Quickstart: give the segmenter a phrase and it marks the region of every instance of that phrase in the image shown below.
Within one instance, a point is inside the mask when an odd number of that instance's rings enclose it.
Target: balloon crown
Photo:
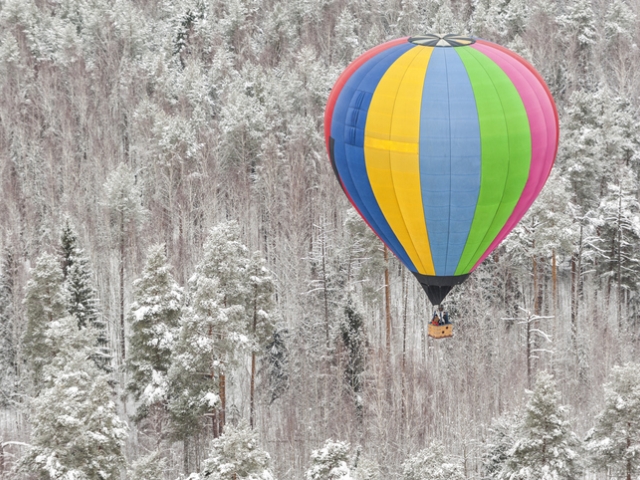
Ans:
[[[476,42],[473,38],[455,34],[428,34],[424,35],[413,36],[408,39],[408,42],[418,45],[424,46],[441,47],[456,47],[467,46]]]

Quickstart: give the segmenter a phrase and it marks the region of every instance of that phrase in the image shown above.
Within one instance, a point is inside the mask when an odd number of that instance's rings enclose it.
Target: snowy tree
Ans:
[[[119,253],[119,275],[120,325],[121,359],[125,359],[125,340],[124,277],[126,258],[126,247],[138,224],[144,217],[145,211],[141,203],[141,195],[133,173],[127,164],[121,163],[109,176],[104,185],[107,206],[109,210],[111,224]]]
[[[24,303],[26,310],[27,324],[23,340],[23,348],[24,354],[34,375],[34,381],[36,386],[40,384],[43,366],[49,363],[55,354],[46,340],[45,334],[51,322],[59,320],[68,314],[67,307],[68,303],[63,285],[63,274],[57,258],[50,254],[44,253],[37,259],[35,268],[31,270],[31,279],[26,283]]]
[[[127,425],[117,416],[114,394],[108,375],[98,369],[92,359],[95,353],[96,333],[90,326],[79,331],[76,317],[68,316],[48,323],[44,336],[51,350],[57,353],[43,371],[44,387],[41,393],[32,403],[32,432],[31,447],[19,464],[19,471],[36,473],[42,479],[76,479],[99,480],[118,479],[125,460],[123,449],[128,433]]]
[[[167,374],[170,366],[171,355],[183,302],[183,291],[174,280],[164,252],[165,247],[162,243],[150,246],[141,278],[134,281],[134,298],[127,318],[131,333],[129,340],[130,350],[127,360],[127,368],[132,376],[127,387],[141,403],[138,412],[139,417],[143,417],[152,405],[163,405],[167,402],[168,388]]]
[[[245,307],[249,323],[248,328],[251,340],[254,344],[251,353],[250,403],[250,427],[254,426],[256,360],[256,354],[263,351],[266,344],[270,338],[274,329],[273,311],[274,307],[273,298],[275,287],[271,274],[265,266],[265,261],[260,252],[255,252],[252,257],[247,270],[248,285],[250,293],[247,297],[248,303]]]
[[[345,442],[328,439],[322,448],[317,450],[313,450],[311,454],[311,465],[307,470],[305,474],[305,480],[353,480],[350,464],[350,445]]]
[[[569,430],[569,424],[565,419],[567,409],[560,404],[560,394],[556,389],[553,377],[544,371],[538,375],[535,387],[527,404],[525,413],[516,433],[514,446],[507,453],[507,458],[497,478],[507,480],[574,479],[580,475],[582,470],[580,459],[580,443],[575,434]]]
[[[403,463],[403,480],[461,480],[465,478],[463,466],[459,460],[447,452],[443,447],[436,443],[432,443],[430,446],[412,456]]]
[[[609,183],[606,195],[602,198],[594,220],[600,234],[600,244],[601,260],[598,264],[598,270],[605,280],[607,294],[611,288],[612,284],[617,284],[620,305],[622,301],[622,290],[637,290],[637,283],[640,278],[640,263],[638,256],[640,245],[640,204],[637,199],[638,188],[635,177],[630,168],[621,168],[621,174],[616,183]]]
[[[213,411],[212,424],[215,436],[223,432],[225,420],[226,396],[226,370],[239,361],[241,353],[249,351],[252,347],[249,337],[247,299],[252,298],[247,276],[250,259],[247,247],[240,242],[238,224],[234,222],[224,222],[213,228],[205,243],[202,259],[189,281],[189,305],[180,322],[180,332],[174,350],[169,374],[173,392],[170,407],[180,431],[186,434],[193,431],[193,426],[204,413]]]
[[[152,451],[152,452],[138,459],[132,463],[128,476],[129,480],[158,480],[162,479],[167,465],[166,459],[160,456],[160,452],[156,451]]]
[[[15,337],[14,314],[15,316],[14,295],[16,268],[14,258],[11,252],[7,249],[0,261],[0,406],[6,406],[17,392],[18,384],[17,346]]]
[[[270,404],[282,396],[289,386],[289,355],[285,340],[288,330],[281,328],[274,328],[271,339],[265,345],[265,353],[264,366],[267,379],[269,395],[268,396]]]
[[[96,290],[93,286],[92,275],[88,259],[79,245],[77,234],[72,227],[69,218],[66,219],[62,230],[60,242],[62,254],[62,262],[68,312],[77,318],[79,329],[90,325],[98,331],[97,343],[99,347],[94,360],[99,368],[108,370],[111,357],[110,349],[108,348],[107,327],[98,308],[98,299]]]
[[[507,414],[493,421],[489,429],[489,436],[482,460],[483,472],[483,478],[488,479],[496,478],[509,457],[509,452],[515,444],[515,440],[516,428],[518,424],[518,418],[512,414]]]
[[[345,367],[345,379],[354,396],[359,418],[362,418],[362,400],[361,396],[362,388],[362,376],[365,369],[366,337],[364,331],[364,324],[362,315],[356,309],[350,296],[344,309],[345,318],[340,326],[342,341],[347,351],[347,359]]]
[[[257,434],[245,422],[236,427],[227,427],[223,435],[213,440],[208,458],[203,462],[202,479],[221,480],[273,480],[274,478],[271,468],[271,460],[269,454],[260,447]]]
[[[605,402],[603,408],[596,418],[596,426],[587,433],[586,440],[586,448],[592,464],[597,470],[606,471],[617,478],[624,478],[628,480],[636,478],[640,471],[640,365],[633,363],[629,363],[622,366],[616,366],[612,369],[610,380],[604,387],[605,395]]]

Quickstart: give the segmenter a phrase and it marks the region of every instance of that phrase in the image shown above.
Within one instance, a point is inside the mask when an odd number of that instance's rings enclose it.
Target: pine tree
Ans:
[[[14,305],[14,295],[16,267],[12,253],[7,248],[0,260],[0,406],[7,406],[12,400],[18,389],[18,370],[14,323],[15,310]]]
[[[57,352],[49,358],[49,364],[43,368],[44,387],[41,393],[32,403],[32,427],[31,448],[19,463],[18,471],[35,473],[42,479],[76,479],[99,480],[117,479],[124,464],[124,442],[128,434],[126,424],[118,418],[109,376],[97,368],[92,360],[95,353],[95,330],[89,327],[79,331],[76,317],[69,316],[49,322],[43,335],[50,351]]]
[[[119,252],[119,299],[120,333],[120,354],[123,361],[125,357],[125,331],[124,278],[127,249],[128,243],[135,232],[137,225],[144,217],[146,212],[141,203],[141,194],[133,173],[127,164],[121,163],[109,176],[104,185],[106,200],[110,213],[110,219],[115,241]]]
[[[247,303],[252,294],[248,281],[248,267],[250,260],[247,248],[240,241],[239,228],[236,222],[224,222],[213,228],[205,243],[202,260],[196,268],[196,273],[189,279],[189,305],[181,319],[179,337],[174,349],[170,371],[171,395],[170,408],[174,417],[178,436],[184,439],[193,429],[203,415],[213,410],[212,427],[215,436],[221,434],[225,423],[225,404],[226,372],[242,358],[241,353],[250,351],[253,347],[249,336]]]
[[[59,320],[67,315],[67,300],[63,284],[63,274],[56,256],[44,252],[36,261],[36,265],[31,272],[31,279],[26,283],[24,304],[26,308],[27,324],[23,340],[23,351],[33,374],[34,385],[38,388],[41,380],[43,366],[49,363],[54,354],[46,338],[45,333],[51,322]]]
[[[213,440],[208,458],[204,461],[202,479],[219,480],[273,480],[274,477],[270,466],[271,462],[269,454],[260,448],[256,432],[251,429],[246,423],[242,423],[237,427],[228,427],[222,436]]]
[[[312,463],[305,473],[305,480],[353,480],[352,473],[349,464],[351,460],[349,452],[351,446],[345,442],[328,439],[322,448],[317,450],[313,450],[311,454]]]
[[[403,480],[462,480],[465,478],[463,466],[459,460],[449,454],[446,453],[444,448],[436,443],[432,443],[428,448],[419,452],[408,459],[403,464]]]
[[[66,218],[62,231],[60,241],[62,256],[62,266],[64,278],[64,287],[66,291],[67,305],[67,311],[78,319],[78,327],[82,329],[89,325],[93,327],[98,333],[97,339],[98,347],[94,360],[98,367],[106,371],[110,370],[111,353],[108,346],[107,329],[106,323],[103,319],[98,307],[99,302],[96,290],[93,285],[92,276],[88,258],[84,255],[84,251],[79,246],[78,237],[71,225],[69,218]]]
[[[524,416],[516,434],[515,443],[507,454],[507,459],[497,478],[507,480],[574,479],[580,476],[582,469],[580,460],[579,441],[574,433],[569,430],[569,424],[565,419],[567,408],[560,405],[560,394],[556,389],[552,376],[544,371],[538,375],[535,387],[527,404]]]
[[[142,276],[133,282],[134,296],[127,319],[130,326],[131,333],[129,341],[130,349],[126,365],[132,377],[127,387],[141,403],[137,413],[142,418],[149,407],[155,404],[166,405],[168,392],[167,375],[170,365],[172,348],[176,340],[178,321],[181,314],[183,301],[183,292],[174,279],[164,251],[166,247],[160,243],[149,248]]]
[[[628,363],[622,366],[615,366],[612,370],[609,382],[604,386],[605,396],[605,402],[603,408],[596,418],[596,426],[587,433],[586,440],[586,449],[589,454],[592,466],[601,471],[607,471],[609,475],[630,480],[637,477],[640,471],[640,365],[633,363]]]

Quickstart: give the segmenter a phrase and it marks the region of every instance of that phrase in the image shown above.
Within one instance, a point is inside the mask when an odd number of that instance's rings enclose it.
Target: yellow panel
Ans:
[[[433,47],[416,47],[405,53],[394,62],[384,75],[376,88],[368,111],[364,144],[367,173],[376,199],[387,221],[420,274],[435,275],[422,204],[418,152],[420,120],[421,96],[426,71]]]

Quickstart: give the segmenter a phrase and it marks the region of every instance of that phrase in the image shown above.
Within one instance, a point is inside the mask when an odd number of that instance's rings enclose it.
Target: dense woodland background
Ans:
[[[605,0],[0,0],[0,478],[130,479],[231,478],[327,479],[332,478],[636,478],[640,463],[640,376],[636,364],[640,338],[640,134],[637,117],[640,99],[639,0]],[[431,32],[469,33],[508,46],[532,62],[546,80],[556,100],[562,127],[557,163],[540,198],[506,241],[446,302],[457,330],[453,340],[435,341],[425,336],[431,308],[417,282],[367,229],[349,205],[330,169],[323,142],[323,110],[332,85],[349,62],[365,50],[394,37]]]

